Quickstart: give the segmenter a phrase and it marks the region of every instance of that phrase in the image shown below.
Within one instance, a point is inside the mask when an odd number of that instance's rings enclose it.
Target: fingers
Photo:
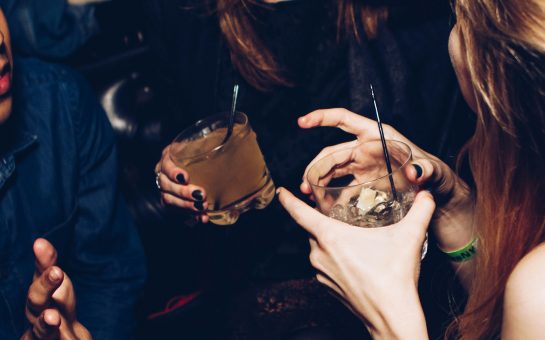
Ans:
[[[325,226],[324,225],[329,219],[297,198],[289,191],[283,188],[279,188],[277,191],[280,202],[295,221],[297,223],[313,236],[317,236]]]
[[[183,208],[189,208],[197,202],[202,202],[206,201],[206,193],[203,188],[195,185],[181,185],[176,182],[173,182],[167,175],[160,173],[158,177],[158,181],[160,185],[162,193],[162,197],[165,203],[179,206]],[[178,199],[174,199],[166,196],[173,196]],[[187,204],[182,203],[186,201]],[[197,208],[195,211],[199,211]]]
[[[41,275],[43,271],[52,266],[56,264],[57,260],[57,252],[53,245],[47,240],[42,238],[38,238],[34,243],[33,248],[36,260],[36,274]]]
[[[157,180],[160,186],[162,192],[161,196],[164,203],[197,212],[204,212],[208,207],[206,200],[206,193],[203,188],[195,185],[188,184],[189,179],[189,175],[185,170],[178,168],[170,158],[169,147],[163,150],[162,160],[155,166],[155,171],[159,174]]]
[[[454,171],[445,164],[438,160],[434,159],[426,159],[422,158],[414,162],[411,167],[406,167],[406,174],[409,180],[421,187],[428,189],[432,192],[438,205],[441,206],[448,201],[455,193],[455,191],[466,187],[465,183],[456,175]]]
[[[303,181],[300,187],[301,191],[306,194],[311,194],[311,187],[309,183],[309,173],[312,167],[320,160],[330,154],[334,152],[355,146],[360,142],[357,140],[343,143],[333,146],[327,147],[321,150],[318,154],[307,166],[304,172]],[[338,159],[332,161],[331,165],[321,171],[313,171],[313,173],[320,175],[327,172],[337,164],[345,162],[346,160]],[[316,177],[313,182],[317,181]],[[345,154],[350,156],[350,153]],[[319,176],[312,176],[317,177]]]
[[[410,167],[406,167],[406,175],[409,180],[414,183],[418,185],[422,185],[431,184],[431,182],[439,180],[443,172],[438,162],[434,160],[421,158],[417,160],[412,163]]]
[[[51,305],[51,299],[56,290],[61,286],[64,278],[64,273],[60,268],[53,266],[44,271],[37,280],[34,280],[29,289],[27,297],[27,316],[29,320],[39,315],[44,310]]]
[[[206,214],[201,214],[197,216],[198,221],[200,221],[202,223],[208,223],[209,221],[209,216]]]
[[[375,138],[379,137],[376,127],[376,122],[374,121],[342,108],[336,108],[332,109],[325,109],[317,110],[299,118],[298,121],[299,126],[306,129],[321,126],[337,127],[346,132],[356,135],[371,134]]]
[[[418,226],[418,231],[424,235],[431,220],[436,206],[434,199],[430,192],[426,190],[423,190],[418,193],[413,204],[411,208],[407,214],[399,224],[402,227],[411,227]]]
[[[189,182],[189,174],[183,169],[177,167],[170,157],[170,154],[166,148],[167,152],[164,151],[162,158],[156,166],[155,171],[160,172],[165,175],[172,182],[180,184],[185,184]]]
[[[58,308],[64,318],[69,321],[72,321],[76,319],[76,297],[75,292],[72,281],[69,276],[65,274],[64,279],[60,287],[56,289],[51,297],[55,304]]]
[[[59,311],[55,309],[48,309],[42,312],[42,313],[34,324],[32,330],[33,339],[47,340],[51,339],[51,340],[60,338],[60,333],[61,317]]]
[[[301,184],[300,185],[300,191],[305,194],[308,195],[312,194],[312,190],[310,184],[309,185],[307,178],[306,180],[306,175],[305,175]]]

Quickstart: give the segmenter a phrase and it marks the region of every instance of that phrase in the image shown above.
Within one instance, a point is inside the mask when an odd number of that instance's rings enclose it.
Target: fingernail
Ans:
[[[276,190],[276,195],[280,195],[279,194],[281,190],[282,189],[278,188]]]
[[[56,270],[51,270],[48,277],[49,277],[49,280],[53,283],[57,283],[61,278],[61,274]]]
[[[177,180],[179,184],[186,184],[185,178],[183,174],[181,173],[176,176],[176,180]]]
[[[198,190],[194,190],[192,193],[192,197],[196,200],[199,201],[203,201],[203,195],[202,191]]]
[[[194,204],[194,206],[197,210],[202,211],[204,210],[203,202],[201,201],[196,201]]]
[[[417,175],[416,178],[420,178],[422,176],[423,172],[422,168],[417,164],[413,164],[414,169],[415,167],[416,175]]]

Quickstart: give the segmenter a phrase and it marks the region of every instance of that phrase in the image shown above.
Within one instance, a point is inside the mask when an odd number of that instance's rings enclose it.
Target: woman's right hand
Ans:
[[[383,124],[385,138],[404,142],[410,146],[413,154],[413,166],[407,168],[407,178],[420,187],[430,190],[433,194],[438,208],[436,212],[433,225],[441,249],[448,251],[458,249],[472,239],[473,200],[470,190],[463,180],[458,177],[452,169],[438,158],[426,152],[410,141],[389,125]],[[298,122],[300,127],[306,129],[322,126],[337,127],[356,136],[358,140],[324,148],[310,163],[305,171],[300,189],[304,194],[312,195],[311,188],[307,180],[307,173],[314,163],[328,154],[361,142],[380,139],[380,135],[377,126],[377,122],[344,109],[326,109],[317,110],[299,118]]]
[[[205,211],[208,207],[208,203],[206,199],[206,191],[201,187],[190,184],[190,177],[186,170],[180,168],[175,165],[170,156],[170,145],[163,150],[161,160],[155,165],[155,171],[159,188],[161,191],[161,197],[164,204],[175,206],[185,209],[194,214],[196,219],[206,224],[209,219]]]

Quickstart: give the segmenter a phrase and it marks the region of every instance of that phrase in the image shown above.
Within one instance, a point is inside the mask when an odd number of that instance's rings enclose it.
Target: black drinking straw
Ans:
[[[380,135],[381,141],[383,148],[384,157],[386,164],[390,182],[392,194],[395,201],[398,201],[397,193],[394,182],[393,178],[393,174],[391,164],[386,142],[380,117],[374,92],[372,84],[370,84],[370,87],[374,105],[375,109],[376,117]]]
[[[233,93],[231,109],[228,122],[227,132],[222,144],[225,144],[232,134],[234,125],[234,121],[235,117],[237,100],[238,96],[239,89],[239,85],[235,84],[233,89]]]

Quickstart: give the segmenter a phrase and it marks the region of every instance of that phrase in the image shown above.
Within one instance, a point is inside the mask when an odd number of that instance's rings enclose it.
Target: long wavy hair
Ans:
[[[542,200],[545,192],[545,0],[456,0],[455,8],[460,36],[476,101],[478,119],[475,133],[468,145],[470,163],[476,186],[476,229],[479,239],[474,278],[464,312],[453,324],[446,337],[454,335],[462,339],[485,339],[497,337],[501,333],[503,298],[507,280],[517,263],[531,250],[545,240],[545,211]]]
[[[258,90],[269,91],[277,86],[292,86],[289,75],[285,73],[282,67],[258,34],[255,29],[255,17],[253,13],[257,7],[267,7],[268,5],[258,0],[208,0],[208,6],[217,13],[222,34],[228,46],[232,63],[246,81]],[[366,5],[366,1],[358,0],[331,0],[337,7],[337,15],[338,37],[352,35],[357,39],[363,39],[364,35],[369,38],[374,38],[380,24],[386,20],[388,11],[386,7]]]

